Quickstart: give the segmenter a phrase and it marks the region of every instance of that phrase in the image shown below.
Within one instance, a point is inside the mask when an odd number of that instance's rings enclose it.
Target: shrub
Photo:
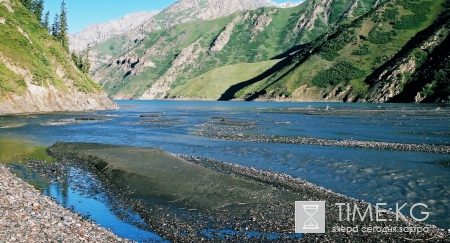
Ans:
[[[427,58],[427,53],[424,51],[419,49],[415,49],[412,54],[413,54],[413,57],[414,55],[416,65],[420,67],[426,60]]]
[[[384,31],[380,28],[382,27],[375,26],[377,27],[372,28],[368,35],[368,40],[373,43],[376,44],[386,44],[392,41],[392,37],[395,33],[392,31]]]
[[[339,32],[335,34],[336,38],[332,38],[321,47],[320,51],[322,58],[323,58],[329,61],[333,61],[335,57],[339,56],[338,55],[338,52],[344,48],[347,44],[353,42],[351,41],[356,41],[356,36],[352,35],[350,31],[346,30],[348,31]]]
[[[360,47],[360,48],[356,50],[351,53],[353,55],[367,55],[371,53],[370,45],[367,43],[366,43]]]
[[[348,61],[343,61],[338,63],[334,66],[329,69],[325,70],[321,72],[313,78],[312,83],[314,85],[324,88],[328,87],[330,85],[334,85],[340,83],[340,82],[360,78],[365,76],[365,72],[357,67],[352,63]]]
[[[393,8],[391,9],[386,9],[382,15],[381,20],[385,22],[392,21],[394,21],[399,14],[398,8]]]
[[[44,65],[49,66],[50,66],[50,63],[48,59],[44,57],[43,56],[42,61],[44,64]]]
[[[389,61],[389,56],[385,55],[380,55],[382,56],[377,56],[373,62],[372,64],[376,67],[377,67],[381,65],[387,61],[388,59]]]
[[[424,22],[427,20],[427,16],[430,12],[430,3],[426,1],[419,2],[408,0],[401,0],[397,2],[404,7],[404,8],[413,12],[414,14],[410,15],[406,15],[402,16],[401,20],[395,22],[393,27],[396,29],[403,30],[414,29],[419,28],[422,24]]]
[[[393,28],[400,30],[407,30],[419,28],[422,24],[422,23],[426,21],[427,19],[426,15],[412,14],[414,15],[406,15],[402,16],[401,20],[395,22]]]

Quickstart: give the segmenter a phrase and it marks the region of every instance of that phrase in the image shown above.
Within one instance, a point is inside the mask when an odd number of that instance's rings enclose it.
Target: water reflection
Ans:
[[[120,204],[106,194],[101,183],[90,173],[81,169],[68,166],[64,167],[64,172],[58,172],[58,178],[52,178],[50,183],[46,180],[42,179],[39,175],[17,164],[11,166],[20,176],[32,184],[42,189],[43,194],[54,198],[59,204],[76,212],[100,225],[105,228],[110,229],[118,236],[138,242],[169,242],[164,240],[159,236],[147,230],[141,228],[150,228],[140,216],[134,213],[132,209]]]

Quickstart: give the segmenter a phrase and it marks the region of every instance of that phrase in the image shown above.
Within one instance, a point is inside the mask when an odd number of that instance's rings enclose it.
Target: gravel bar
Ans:
[[[425,144],[415,144],[395,143],[389,142],[367,141],[355,140],[351,139],[337,140],[316,138],[304,137],[286,137],[263,135],[254,135],[232,134],[204,131],[199,131],[198,135],[211,138],[220,139],[239,141],[249,142],[272,143],[300,144],[305,145],[329,146],[344,147],[350,147],[372,149],[389,150],[406,151],[440,153],[446,154],[450,153],[450,146],[445,145]]]
[[[374,221],[368,218],[354,222],[339,219],[341,214],[336,204],[345,203],[362,209],[371,207],[373,213],[376,209],[368,203],[339,194],[301,179],[282,174],[204,158],[182,155],[173,155],[159,149],[151,148],[126,147],[101,144],[77,143],[56,143],[47,151],[61,163],[85,165],[106,179],[106,186],[112,189],[117,188],[124,193],[118,193],[119,200],[133,207],[155,233],[172,242],[450,242],[450,236],[447,230],[423,223],[414,221],[410,218],[396,219],[396,215],[391,211],[379,214],[386,221]],[[326,232],[322,234],[305,234],[300,237],[294,234],[294,225],[295,201],[326,201]],[[420,232],[363,232],[364,227],[382,229],[404,228],[424,229]],[[334,231],[334,227],[360,227],[362,231],[354,232]]]
[[[90,221],[84,219],[79,215],[57,204],[52,198],[45,196],[33,187],[14,175],[6,165],[0,163],[0,242],[131,242],[117,236],[110,231]]]

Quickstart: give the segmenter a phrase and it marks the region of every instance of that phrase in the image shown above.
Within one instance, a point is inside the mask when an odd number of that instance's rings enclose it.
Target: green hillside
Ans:
[[[201,99],[218,100],[225,91],[230,87],[242,81],[251,79],[268,70],[274,66],[280,60],[273,60],[254,63],[245,63],[219,67],[192,79],[181,85],[175,87],[169,94],[169,98],[188,98]]]
[[[259,98],[268,99],[272,98],[287,97],[293,99],[302,99],[381,102],[394,101],[413,102],[418,100],[410,99],[400,99],[402,92],[408,92],[409,96],[418,92],[423,96],[436,96],[437,87],[441,87],[448,83],[448,65],[444,55],[437,57],[445,62],[438,65],[431,64],[432,56],[436,56],[435,48],[447,49],[449,28],[448,13],[448,1],[438,0],[434,1],[418,0],[411,1],[403,0],[396,0],[382,3],[375,9],[353,21],[349,21],[340,25],[312,42],[310,46],[295,55],[290,57],[287,65],[269,77],[253,84],[243,87],[238,91],[229,94],[221,99],[244,98],[248,100]]]
[[[93,71],[95,77],[110,95],[117,98],[139,98],[146,92],[158,94],[150,97],[159,98],[167,97],[170,91],[178,86],[183,85],[191,79],[206,73],[216,68],[243,63],[255,63],[285,57],[291,53],[303,48],[303,44],[309,43],[330,29],[338,23],[369,11],[375,0],[356,1],[357,3],[342,0],[332,1],[324,1],[310,0],[296,7],[284,9],[272,8],[261,8],[256,10],[237,13],[229,16],[213,20],[191,22],[149,33],[142,39],[136,39],[134,44],[125,47],[127,36],[117,36],[92,48],[101,57],[113,56],[113,61]],[[164,87],[158,90],[154,87]],[[322,8],[321,13],[316,10]]]
[[[102,91],[101,87],[90,79],[87,75],[78,71],[67,52],[62,48],[61,44],[56,41],[54,37],[49,34],[47,29],[42,27],[40,23],[32,13],[17,0],[9,0],[0,5],[0,34],[1,38],[0,45],[0,99],[13,94],[22,94],[30,84],[44,87],[53,86],[62,91],[68,91],[71,87],[68,86],[67,80],[71,80],[70,86],[74,86],[80,91],[88,93]]]

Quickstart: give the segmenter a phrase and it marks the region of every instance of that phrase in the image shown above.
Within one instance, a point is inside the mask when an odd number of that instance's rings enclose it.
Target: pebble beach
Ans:
[[[32,186],[14,175],[6,165],[0,163],[0,242],[132,242],[121,238],[104,228],[57,204],[53,199],[42,194]]]

